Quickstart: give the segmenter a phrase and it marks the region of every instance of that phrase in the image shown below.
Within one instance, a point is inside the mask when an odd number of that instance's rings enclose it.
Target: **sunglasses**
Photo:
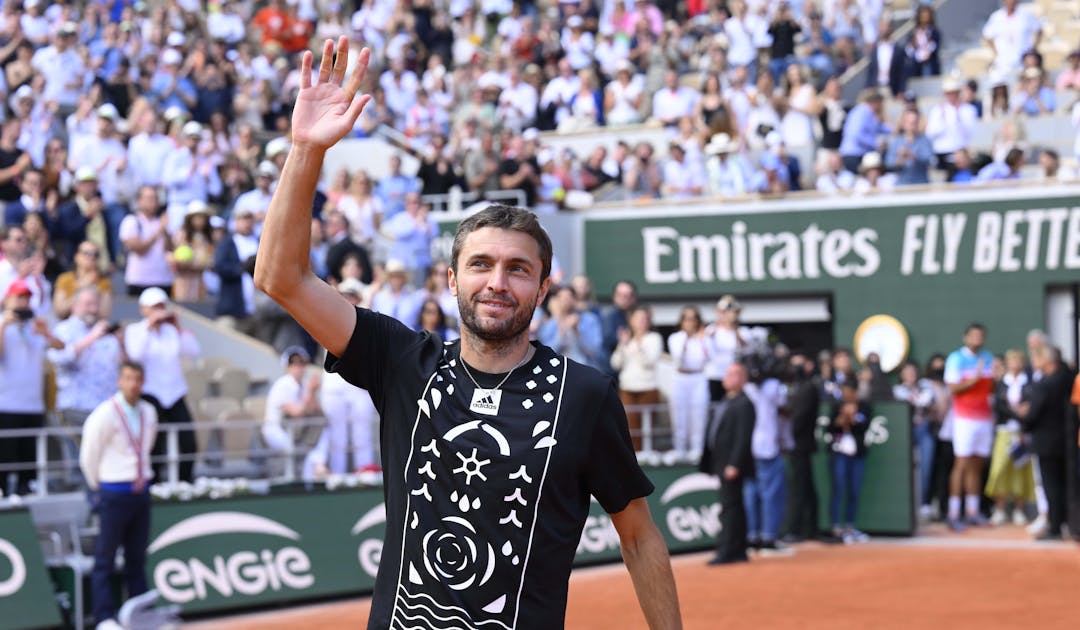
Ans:
[[[78,253],[84,255],[96,258],[100,257],[100,252],[93,250],[78,250]]]

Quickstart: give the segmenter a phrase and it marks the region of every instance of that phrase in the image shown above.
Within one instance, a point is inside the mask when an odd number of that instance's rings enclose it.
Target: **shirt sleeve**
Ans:
[[[87,419],[83,428],[79,457],[80,468],[86,481],[88,487],[94,490],[98,489],[101,456],[106,440],[104,422],[105,418],[99,406]]]
[[[619,400],[613,381],[609,380],[606,394],[597,415],[597,421],[591,437],[584,474],[588,490],[608,513],[621,512],[632,500],[651,494],[654,487],[639,465],[631,442],[624,408]]]
[[[397,359],[405,355],[409,347],[421,342],[424,336],[411,330],[394,318],[357,307],[356,327],[341,358],[327,352],[325,367],[327,372],[340,374],[346,381],[369,392],[381,414],[383,409],[384,391],[393,377],[392,368]]]
[[[944,374],[944,382],[948,384],[956,384],[961,382],[960,365],[960,358],[958,354],[954,353],[949,355],[947,359]]]

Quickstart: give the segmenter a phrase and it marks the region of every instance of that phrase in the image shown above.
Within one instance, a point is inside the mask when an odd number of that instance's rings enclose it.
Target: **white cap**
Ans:
[[[176,119],[185,117],[186,113],[184,109],[176,105],[172,105],[165,109],[163,116],[164,120],[168,122],[171,122]]]
[[[538,152],[536,157],[538,164],[542,167],[546,165],[552,161],[554,157],[553,151],[547,148],[545,148]]]
[[[384,270],[386,274],[403,273],[407,273],[407,270],[403,261],[396,259],[388,259],[384,266]]]
[[[258,164],[257,171],[257,175],[272,178],[276,178],[278,175],[278,170],[275,164],[268,160],[263,160]]]
[[[191,216],[197,214],[209,214],[209,206],[201,200],[196,199],[189,202],[186,209],[185,216]]]
[[[20,100],[26,98],[33,98],[33,89],[27,84],[23,84],[15,91],[13,96],[15,100]]]
[[[115,121],[119,117],[119,113],[116,107],[110,103],[105,103],[96,109],[98,119],[106,119]]]
[[[729,134],[724,133],[715,134],[705,148],[705,152],[710,155],[717,155],[725,153],[731,153],[737,150],[738,144],[732,140]]]
[[[161,63],[164,65],[178,65],[181,63],[182,57],[181,53],[175,49],[169,48],[164,51],[161,56]]]
[[[91,166],[85,165],[79,167],[75,172],[75,179],[77,182],[92,181],[98,181],[97,171]]]
[[[627,72],[631,74],[635,74],[635,68],[632,62],[627,59],[620,59],[615,65],[615,73],[623,72]]]
[[[180,47],[184,45],[186,41],[185,37],[182,32],[173,31],[167,36],[166,41],[166,45],[172,47]]]
[[[74,34],[78,32],[78,25],[73,21],[65,21],[61,26],[59,30],[60,34]]]
[[[540,135],[539,131],[535,128],[531,127],[525,130],[522,134],[522,138],[527,141],[534,141],[539,139]]]
[[[40,0],[24,0],[23,5],[24,8],[27,9],[36,7],[40,4]]]
[[[572,15],[567,19],[566,23],[568,27],[572,28],[576,28],[584,26],[584,21],[580,15]]]
[[[138,301],[139,307],[150,307],[162,304],[168,305],[169,301],[168,296],[164,290],[159,287],[149,287],[140,294]]]
[[[202,125],[196,121],[189,121],[182,126],[182,136],[200,136],[203,130]]]
[[[768,148],[772,149],[780,146],[783,142],[783,138],[779,131],[774,130],[765,135],[765,143]]]
[[[362,298],[367,289],[367,285],[360,281],[354,278],[344,278],[337,286],[338,292],[342,294],[352,294]]]
[[[948,77],[943,80],[942,85],[942,89],[943,93],[960,91],[961,87],[960,81],[952,77]]]
[[[859,169],[862,172],[871,169],[879,169],[882,167],[883,163],[881,155],[876,151],[870,151],[863,156],[860,162]]]
[[[267,158],[272,158],[282,153],[287,153],[291,146],[288,140],[284,137],[277,137],[268,142],[265,148],[265,154]]]

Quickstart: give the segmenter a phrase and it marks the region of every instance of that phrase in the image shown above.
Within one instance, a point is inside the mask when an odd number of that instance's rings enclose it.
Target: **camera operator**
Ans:
[[[151,287],[144,290],[139,298],[139,306],[144,318],[126,327],[124,337],[124,349],[129,358],[144,365],[146,374],[143,398],[155,405],[160,425],[175,424],[190,424],[193,420],[184,399],[187,392],[187,386],[181,363],[181,357],[197,357],[200,352],[199,344],[192,332],[182,329],[176,313],[169,308],[169,300],[164,290],[158,287]],[[178,431],[180,456],[179,481],[192,482],[196,444],[193,430]],[[164,436],[155,443],[153,457],[158,458],[165,454],[168,439]],[[159,460],[155,465],[155,478],[162,481],[167,478],[164,463]]]
[[[115,392],[123,353],[117,333],[121,328],[102,319],[101,295],[95,286],[89,285],[78,288],[72,297],[71,315],[54,327],[54,335],[66,345],[61,349],[48,350],[47,357],[56,367],[57,389],[57,406],[62,426],[81,428],[91,411]],[[73,463],[78,451],[73,441],[64,440],[67,455]]]
[[[4,299],[4,309],[0,325],[0,430],[38,428],[43,427],[45,410],[44,391],[44,365],[46,348],[62,348],[65,344],[51,334],[44,319],[35,317],[30,307],[32,292],[24,279],[16,278],[7,288]],[[28,467],[17,472],[17,484],[13,492],[20,494],[30,494],[30,481],[34,476],[32,465],[36,458],[35,438],[31,437],[0,438],[0,464],[20,464]],[[0,483],[5,494],[11,494],[8,472],[0,473]]]

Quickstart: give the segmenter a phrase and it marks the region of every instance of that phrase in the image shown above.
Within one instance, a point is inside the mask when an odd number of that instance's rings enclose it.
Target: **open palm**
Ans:
[[[313,56],[310,51],[304,53],[301,68],[301,84],[292,116],[292,129],[293,143],[326,149],[342,139],[353,127],[357,118],[371,97],[367,95],[356,97],[370,61],[370,49],[361,49],[358,62],[352,74],[345,81],[345,75],[348,56],[348,41],[344,36],[338,40],[335,64],[335,46],[332,40],[325,40],[317,81],[312,82],[312,66]]]

